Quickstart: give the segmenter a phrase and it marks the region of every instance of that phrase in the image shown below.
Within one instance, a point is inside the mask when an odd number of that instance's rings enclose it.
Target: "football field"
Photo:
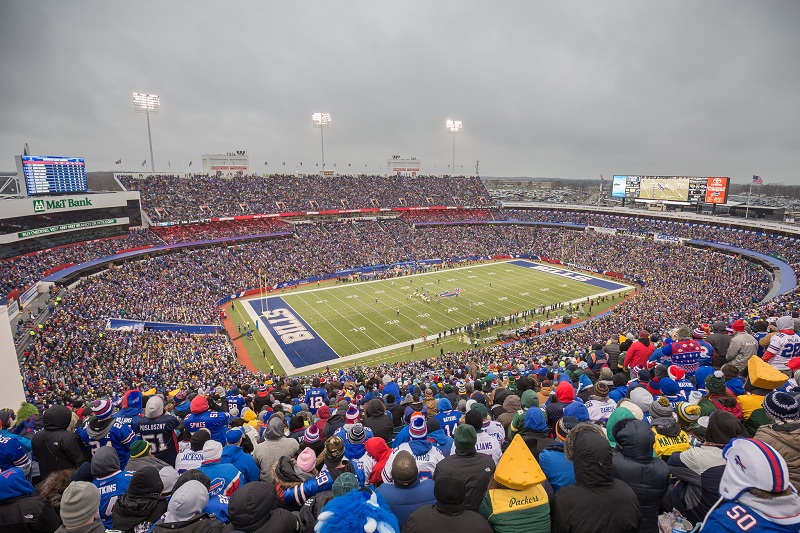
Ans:
[[[633,288],[623,283],[524,260],[513,260],[455,268],[377,281],[347,282],[317,288],[313,285],[272,294],[268,298],[250,297],[236,307],[246,313],[251,324],[257,324],[254,334],[263,340],[267,347],[259,345],[262,351],[270,352],[285,371],[290,374],[302,372],[328,364],[332,365],[421,344],[426,336],[428,341],[451,329],[495,317],[506,317],[542,306],[583,301],[588,297],[625,292]],[[252,359],[264,358],[260,350],[247,348]]]

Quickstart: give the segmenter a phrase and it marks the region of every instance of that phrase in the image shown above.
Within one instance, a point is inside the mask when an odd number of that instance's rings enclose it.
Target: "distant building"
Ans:
[[[233,176],[239,176],[248,174],[249,170],[249,157],[245,151],[237,151],[224,154],[205,154],[201,156],[202,160],[202,172],[210,175]]]
[[[421,165],[420,161],[414,157],[406,158],[402,158],[396,155],[387,161],[387,169],[390,174],[408,176],[415,176],[419,174]]]

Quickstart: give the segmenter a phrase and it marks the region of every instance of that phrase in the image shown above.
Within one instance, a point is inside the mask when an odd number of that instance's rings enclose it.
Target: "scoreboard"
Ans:
[[[661,176],[646,176],[614,175],[612,183],[612,198],[627,198],[636,201],[664,201],[684,205],[696,205],[700,203],[726,204],[730,180],[726,177]]]
[[[18,167],[20,174],[24,178],[28,196],[47,194],[80,193],[87,191],[85,164],[84,159],[76,157],[36,156],[24,155],[18,157]]]

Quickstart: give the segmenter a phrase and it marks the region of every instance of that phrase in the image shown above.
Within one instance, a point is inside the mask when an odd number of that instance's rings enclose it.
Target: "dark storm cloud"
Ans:
[[[0,5],[0,118],[0,168],[9,169],[25,141],[38,153],[84,155],[91,170],[112,169],[120,156],[130,170],[149,157],[144,116],[132,113],[131,91],[159,93],[163,103],[160,115],[152,119],[155,160],[160,171],[193,160],[198,169],[200,154],[247,149],[254,170],[294,170],[301,160],[306,168],[320,161],[319,132],[311,127],[310,113],[327,110],[334,118],[325,134],[326,163],[377,171],[393,153],[419,157],[426,172],[443,172],[451,161],[452,138],[444,128],[445,118],[462,119],[465,128],[456,138],[457,167],[471,171],[477,159],[483,175],[590,177],[618,172],[668,174],[729,175],[741,182],[756,173],[773,182],[800,183],[799,83],[799,2],[528,2],[313,2],[291,3],[239,2],[5,2]]]

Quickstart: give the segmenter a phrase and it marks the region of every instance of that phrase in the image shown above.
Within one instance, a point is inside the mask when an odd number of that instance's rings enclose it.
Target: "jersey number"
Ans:
[[[744,508],[738,505],[736,505],[726,512],[727,516],[736,522],[737,526],[743,531],[747,531],[757,524],[757,520],[752,515],[748,514]]]
[[[157,453],[164,452],[168,450],[168,446],[165,441],[163,433],[159,433],[153,434],[142,435],[142,438],[150,445],[152,453]]]

